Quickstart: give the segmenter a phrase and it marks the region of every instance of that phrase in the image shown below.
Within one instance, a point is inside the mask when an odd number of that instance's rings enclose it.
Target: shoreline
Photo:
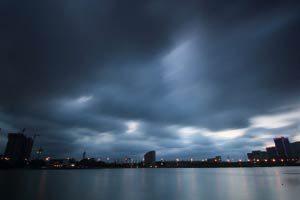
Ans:
[[[96,166],[61,166],[57,167],[49,166],[44,166],[16,165],[0,165],[0,170],[21,170],[19,169],[26,170],[77,170],[100,169],[161,169],[190,168],[254,168],[277,167],[300,167],[300,163],[292,162],[281,162],[277,163],[265,162],[222,162],[217,163],[199,162],[196,161],[192,163],[187,161],[187,162],[181,161],[183,162],[156,162],[156,165],[147,167],[141,163],[135,164],[126,164],[106,163],[102,163],[102,165]]]

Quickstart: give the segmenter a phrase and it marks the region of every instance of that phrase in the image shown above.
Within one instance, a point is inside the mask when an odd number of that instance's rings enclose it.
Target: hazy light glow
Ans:
[[[240,137],[244,135],[247,130],[248,129],[229,129],[231,130],[226,130],[214,132],[210,131],[203,132],[203,135],[214,138],[215,139],[232,139]]]
[[[264,147],[270,147],[274,146],[274,142],[271,140],[269,141],[268,141],[264,143]]]
[[[188,126],[190,127],[184,127],[178,128],[178,130],[177,131],[181,138],[186,139],[192,138],[196,136],[204,136],[222,140],[232,139],[243,136],[246,132],[248,130],[247,128],[241,129],[234,129],[218,131],[214,132],[210,130],[203,128],[196,127],[192,127]]]
[[[139,127],[139,123],[135,121],[130,121],[126,123],[127,127],[126,133],[133,133],[137,131]]]
[[[293,137],[293,141],[300,141],[300,135],[297,135]]]
[[[265,135],[260,134],[262,135],[258,135],[257,134],[256,139],[260,140],[265,139],[271,139],[272,142],[272,138],[274,138],[274,135],[272,134],[263,134]]]
[[[227,130],[216,132],[215,133],[216,137],[219,137],[228,139],[232,139],[243,136],[245,133],[247,129],[230,129],[232,130]]]
[[[178,129],[178,134],[179,132],[180,136],[185,137],[189,137],[194,135],[200,132],[200,129],[199,129],[195,127],[183,127]]]
[[[194,52],[196,51],[193,43],[193,39],[190,39],[186,41],[182,43],[181,43],[177,46],[163,58],[162,63],[163,67],[164,65],[163,72],[163,77],[166,82],[167,83],[171,85],[177,89],[187,89],[186,86],[192,81],[191,79],[193,62],[195,62],[195,58],[197,57]]]
[[[251,127],[256,128],[265,128],[272,129],[286,127],[291,125],[295,123],[295,122],[299,122],[300,116],[300,111],[298,110],[296,111],[290,112],[282,114],[268,115],[253,117],[255,118],[250,119],[251,125]]]

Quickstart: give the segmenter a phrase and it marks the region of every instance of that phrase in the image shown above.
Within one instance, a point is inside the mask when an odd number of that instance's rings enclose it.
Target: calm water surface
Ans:
[[[95,199],[128,200],[168,199],[172,200],[181,199],[185,200],[192,199],[215,200],[215,199],[230,200],[234,199],[241,200],[290,200],[299,199],[300,193],[300,167],[287,167],[283,168],[247,168],[197,169],[108,169],[86,170],[22,170],[0,171],[0,188],[1,200],[27,199],[30,200],[91,200]]]

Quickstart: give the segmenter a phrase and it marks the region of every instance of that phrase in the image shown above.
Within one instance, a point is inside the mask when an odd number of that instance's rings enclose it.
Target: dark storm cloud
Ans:
[[[122,154],[127,150],[134,155],[141,155],[152,146],[166,155],[178,154],[182,155],[193,154],[198,151],[208,155],[204,145],[218,152],[218,145],[214,138],[194,136],[191,146],[182,142],[182,134],[169,127],[196,127],[216,131],[250,128],[241,138],[238,144],[228,143],[226,148],[245,149],[246,138],[255,138],[264,133],[251,127],[251,119],[259,115],[272,114],[274,110],[284,106],[289,107],[281,112],[288,112],[298,106],[299,98],[300,73],[299,69],[300,29],[298,25],[300,21],[299,3],[274,1],[232,1],[228,2],[212,1],[120,1],[64,1],[35,2],[3,1],[1,6],[2,20],[1,36],[0,123],[5,132],[19,130],[26,126],[32,132],[40,132],[43,136],[39,141],[51,154],[66,155],[65,151],[78,155],[84,149],[100,154]],[[137,123],[136,134],[129,134],[129,121]],[[258,141],[249,144],[256,146],[262,145],[262,141]],[[181,148],[181,151],[166,151],[173,148]],[[299,122],[293,122],[296,128]]]

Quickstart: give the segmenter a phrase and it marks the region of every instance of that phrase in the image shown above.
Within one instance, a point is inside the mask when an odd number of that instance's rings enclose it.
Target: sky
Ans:
[[[291,142],[300,141],[300,25],[300,1],[276,1],[246,0],[242,1],[190,0],[179,1],[169,0],[100,0],[72,0],[26,1],[2,0],[0,8],[1,12],[0,53],[0,152],[5,148],[7,133],[20,131],[25,127],[27,135],[40,134],[36,139],[34,149],[43,147],[45,156],[80,158],[84,150],[88,157],[96,157],[117,159],[127,157],[140,160],[147,151],[156,150],[158,159],[201,159],[221,155],[225,158],[245,158],[245,153],[254,150],[263,150],[267,146],[273,145],[273,138],[281,135],[289,137]]]

